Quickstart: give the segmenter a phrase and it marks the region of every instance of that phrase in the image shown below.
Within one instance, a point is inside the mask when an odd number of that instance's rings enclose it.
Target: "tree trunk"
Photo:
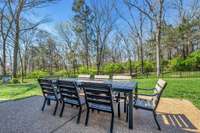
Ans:
[[[15,24],[15,34],[14,45],[13,60],[13,78],[17,78],[17,71],[18,59],[19,43],[20,26],[20,15],[24,5],[24,0],[21,0],[18,6],[16,13],[16,18],[14,18]]]
[[[7,74],[6,71],[6,43],[4,39],[3,41],[3,67],[2,65],[3,69],[3,75],[5,76]]]
[[[129,75],[132,76],[132,62],[130,56],[129,59]]]
[[[159,26],[157,26],[156,40],[156,63],[157,73],[157,77],[161,76],[160,75],[160,39],[161,27]]]
[[[86,61],[87,71],[89,68],[89,42],[87,34],[87,28],[85,30],[85,46],[84,44],[86,52],[85,55],[86,53]],[[86,21],[85,22],[85,27],[87,27]]]
[[[13,78],[17,78],[17,67],[18,63],[17,65],[18,61],[17,62],[18,57],[19,43],[19,34],[20,30],[19,25],[19,15],[16,20],[16,30],[15,35],[14,46],[13,61]]]
[[[19,51],[19,55],[21,66],[21,81],[23,84],[24,80],[23,82],[24,78],[24,72],[23,61],[20,49]]]
[[[160,5],[159,9],[160,8],[159,10],[158,19],[156,23],[156,32],[157,30],[156,35],[156,59],[157,73],[157,77],[161,76],[160,75],[160,70],[161,72],[160,67],[160,48],[161,34],[162,17],[163,15],[163,6],[164,0],[159,0],[159,7]]]
[[[143,49],[143,45],[142,38],[139,37],[140,50],[141,64],[141,72],[143,75],[144,71],[144,58]]]

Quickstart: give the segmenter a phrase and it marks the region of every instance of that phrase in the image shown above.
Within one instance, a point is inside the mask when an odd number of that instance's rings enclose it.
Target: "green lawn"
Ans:
[[[41,91],[36,81],[31,81],[30,83],[16,84],[6,84],[8,85],[1,84],[0,87],[0,100],[14,100],[23,98],[37,95],[41,95]]]
[[[187,99],[193,102],[193,104],[199,108],[200,110],[200,78],[187,78],[189,79],[181,78],[167,78],[165,79],[168,83],[168,85],[165,91],[164,92],[163,97],[169,97],[174,98]],[[41,91],[36,81],[30,80],[27,82],[29,83],[17,84],[0,85],[0,100],[11,100],[20,99],[26,97],[37,95],[41,95]],[[155,81],[156,83],[156,78],[152,78],[154,79],[136,79],[139,83],[139,87],[143,88],[143,87],[147,88],[154,87]]]

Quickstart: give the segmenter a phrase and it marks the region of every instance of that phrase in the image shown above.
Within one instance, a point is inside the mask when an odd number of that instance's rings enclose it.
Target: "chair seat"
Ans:
[[[93,103],[89,103],[89,107],[93,109],[104,111],[108,112],[112,112],[112,110],[110,106],[97,104]]]
[[[82,105],[85,104],[85,99],[84,98],[80,98],[80,104],[79,104],[78,100],[71,99],[65,98],[64,100],[64,104],[65,103],[76,105]]]
[[[56,101],[61,99],[61,96],[59,95],[57,95],[57,99],[55,95],[47,95],[46,98],[52,100]]]
[[[154,108],[153,102],[151,100],[143,99],[138,98],[136,101],[133,101],[134,106],[140,108],[151,110],[155,109]]]

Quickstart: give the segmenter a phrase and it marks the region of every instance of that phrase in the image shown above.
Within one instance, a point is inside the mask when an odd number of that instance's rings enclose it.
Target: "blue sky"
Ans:
[[[56,30],[55,28],[56,24],[72,19],[74,14],[72,10],[72,8],[73,0],[60,0],[60,1],[54,4],[52,4],[48,6],[41,8],[34,9],[33,13],[27,14],[30,19],[34,22],[34,21],[38,21],[45,17],[49,18],[50,20],[50,22],[40,25],[39,29],[40,28],[46,30],[49,32],[54,33],[56,34]],[[171,10],[167,9],[167,13],[165,14],[166,20],[167,18],[168,23],[174,24],[177,22],[177,18],[174,12],[174,10]],[[122,20],[118,20],[118,21],[117,25],[123,29],[123,27],[126,28],[124,27],[128,28],[126,24]],[[120,4],[121,0],[117,0],[118,4],[120,5],[119,8],[122,9],[123,15],[124,15],[128,18],[126,11],[123,11],[124,7],[123,4]],[[187,0],[185,0],[185,5],[188,5]]]
[[[60,1],[54,4],[49,5],[45,7],[41,8],[34,9],[34,11],[30,14],[32,19],[36,21],[39,20],[44,17],[47,17],[50,21],[47,23],[42,24],[39,28],[46,30],[50,32],[53,32],[55,29],[55,25],[61,22],[63,22],[69,20],[73,18],[73,13],[72,8],[73,0],[60,0]]]
[[[39,28],[43,29],[49,32],[54,34],[55,35],[57,31],[56,32],[55,26],[56,28],[56,24],[58,24],[62,22],[67,21],[72,19],[74,15],[74,12],[72,10],[72,5],[74,0],[59,0],[61,1],[57,2],[54,4],[49,5],[42,8],[37,8],[33,10],[34,11],[26,15],[29,18],[34,22],[38,21],[45,17],[49,18],[51,20],[47,23],[45,23],[39,26]],[[128,28],[123,21],[118,19],[118,27],[123,28]],[[122,2],[123,1],[119,0],[118,2]],[[120,5],[122,4],[117,3]],[[121,6],[120,7],[121,9]],[[123,13],[124,15],[124,12]]]

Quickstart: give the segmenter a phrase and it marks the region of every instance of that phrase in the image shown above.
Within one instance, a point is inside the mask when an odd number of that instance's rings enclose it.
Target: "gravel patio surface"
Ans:
[[[57,111],[57,115],[53,117],[54,104],[52,102],[50,106],[46,106],[44,112],[41,111],[42,101],[43,103],[43,97],[39,96],[32,97],[16,101],[12,101],[4,102],[0,103],[0,133],[105,133],[109,132],[111,116],[110,114],[100,112],[100,113],[95,112],[90,113],[90,117],[89,122],[86,128],[84,124],[86,112],[85,110],[82,114],[80,124],[76,124],[76,120],[78,112],[78,109],[67,105],[63,114],[62,118],[59,117],[60,109],[60,105]],[[171,99],[167,98],[162,98],[157,110],[158,114],[158,119],[162,129],[162,132],[177,133],[187,132],[191,133],[196,132],[200,132],[200,111],[190,102],[186,100]],[[121,112],[121,116],[120,120],[117,116],[117,112],[115,113],[114,128],[115,133],[153,133],[160,133],[160,131],[158,131],[151,112],[144,111],[140,110],[134,110],[134,130],[128,130],[128,125],[125,121],[125,115],[123,112],[123,106]],[[114,109],[117,111],[117,104]]]

